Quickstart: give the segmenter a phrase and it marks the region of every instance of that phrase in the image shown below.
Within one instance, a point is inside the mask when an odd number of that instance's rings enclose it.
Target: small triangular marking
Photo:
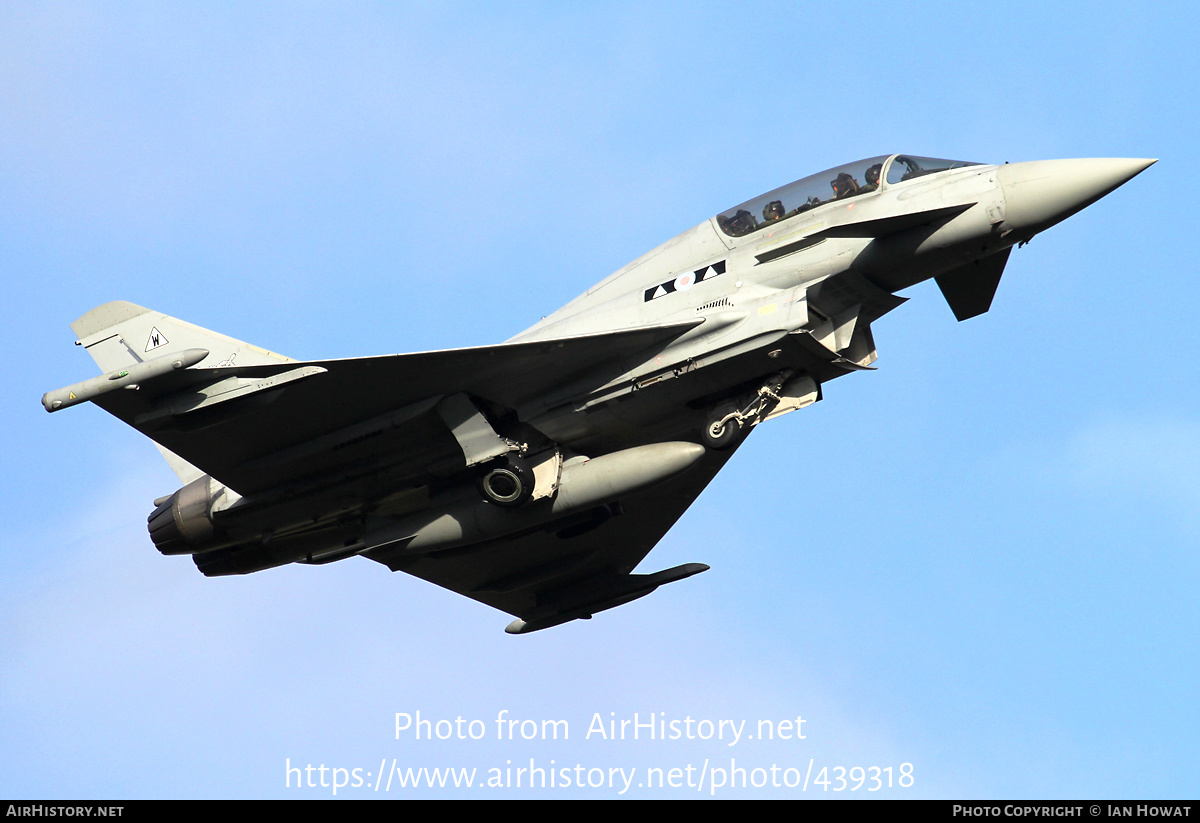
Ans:
[[[168,344],[169,342],[161,332],[155,326],[151,331],[145,349],[147,352],[151,350]]]

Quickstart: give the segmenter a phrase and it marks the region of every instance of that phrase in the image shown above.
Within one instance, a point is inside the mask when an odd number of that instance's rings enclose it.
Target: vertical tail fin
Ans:
[[[209,367],[220,365],[266,365],[292,361],[289,358],[126,301],[113,301],[92,309],[71,324],[80,345],[84,346],[103,371],[109,371],[138,363],[146,359],[192,348],[205,348],[211,353],[202,366]]]

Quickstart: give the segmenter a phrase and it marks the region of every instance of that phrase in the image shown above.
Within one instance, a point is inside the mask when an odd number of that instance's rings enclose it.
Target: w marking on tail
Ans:
[[[169,344],[167,338],[154,326],[150,333],[145,349],[147,353],[153,349]]]

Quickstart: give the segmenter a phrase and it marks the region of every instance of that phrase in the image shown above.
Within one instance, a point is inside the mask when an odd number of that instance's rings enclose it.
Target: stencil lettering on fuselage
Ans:
[[[646,290],[644,294],[644,303],[674,293],[688,290],[697,283],[704,281],[725,273],[726,268],[725,261],[722,260],[698,270],[686,272],[673,279]]]

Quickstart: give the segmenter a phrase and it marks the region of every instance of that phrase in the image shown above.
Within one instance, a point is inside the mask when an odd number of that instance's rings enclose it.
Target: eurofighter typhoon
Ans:
[[[633,572],[758,424],[819,401],[826,382],[876,361],[872,322],[906,301],[896,293],[932,277],[959,321],[987,312],[1012,249],[1121,186],[1155,161],[1136,159],[1072,159],[993,165],[894,154],[859,161],[799,180],[716,215],[632,262],[503,345],[339,360],[297,361],[125,301],[102,304],[71,324],[79,341],[106,374],[44,395],[48,412],[91,401],[154,440],[184,485],[156,501],[148,520],[151,540],[163,555],[190,555],[204,576],[244,574],[290,563],[319,565],[360,556],[432,582],[516,616],[506,631],[521,634],[594,615],[709,568],[695,562],[651,573]]]

